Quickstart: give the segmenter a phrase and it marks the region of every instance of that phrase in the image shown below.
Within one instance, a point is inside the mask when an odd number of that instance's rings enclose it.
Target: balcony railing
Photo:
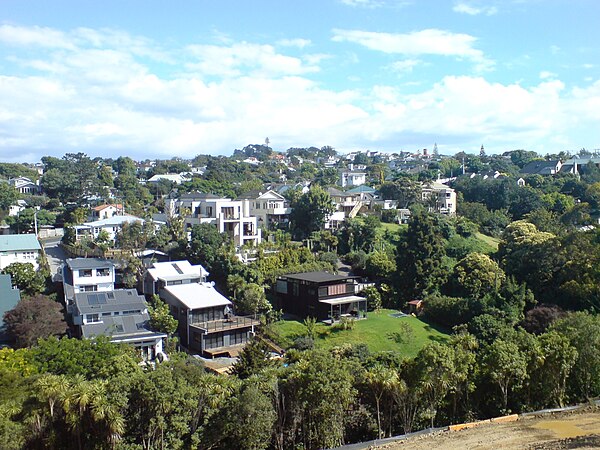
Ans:
[[[201,329],[207,332],[212,332],[247,327],[259,325],[259,321],[250,316],[234,316],[228,319],[224,319],[192,323],[191,326]]]

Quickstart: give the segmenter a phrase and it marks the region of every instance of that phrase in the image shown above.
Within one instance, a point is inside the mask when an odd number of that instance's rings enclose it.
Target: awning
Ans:
[[[347,304],[360,301],[366,301],[366,298],[358,296],[347,296],[343,297],[339,297],[330,299],[320,300],[318,301],[321,303],[329,304],[330,305],[334,305]]]

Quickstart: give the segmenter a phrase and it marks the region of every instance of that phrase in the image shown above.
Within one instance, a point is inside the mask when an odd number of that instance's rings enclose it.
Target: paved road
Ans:
[[[41,241],[47,256],[53,280],[58,281],[56,277],[59,268],[64,262],[67,257],[63,250],[59,246],[60,238],[51,238]]]

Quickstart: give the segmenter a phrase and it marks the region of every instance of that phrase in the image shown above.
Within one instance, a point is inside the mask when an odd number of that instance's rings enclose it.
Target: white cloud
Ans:
[[[384,2],[380,0],[340,0],[341,3],[348,6],[355,7],[375,8],[380,7],[384,5]]]
[[[477,38],[467,34],[457,33],[436,29],[428,29],[401,34],[352,30],[334,29],[332,39],[336,42],[349,42],[358,44],[370,49],[390,54],[401,54],[414,56],[423,55],[436,55],[466,58],[476,63],[479,70],[483,70],[493,65],[492,61],[486,58],[481,50],[474,48]]]
[[[541,71],[539,75],[539,78],[543,80],[551,78],[556,78],[557,74],[547,71]]]
[[[306,47],[311,45],[311,41],[308,39],[295,38],[297,39],[282,39],[278,41],[277,40],[277,45],[287,47],[296,47],[302,49]]]
[[[470,3],[464,1],[460,1],[454,4],[453,11],[459,13],[471,15],[478,15],[482,14],[490,16],[496,14],[499,10],[494,6],[476,6],[476,4]]]
[[[41,27],[24,27],[4,24],[6,25],[0,25],[0,43],[16,46],[34,46],[46,48],[54,48],[73,49],[74,45],[63,32],[49,28]]]
[[[358,90],[335,90],[327,87],[322,79],[310,79],[321,59],[307,56],[296,58],[275,50],[272,46],[241,42],[218,46],[199,46],[174,49],[171,58],[179,58],[172,72],[162,73],[166,66],[155,66],[138,50],[127,51],[128,37],[95,31],[101,35],[65,33],[63,45],[50,48],[39,43],[30,45],[39,51],[22,53],[0,72],[0,154],[3,160],[36,159],[45,154],[61,155],[70,151],[82,151],[95,156],[116,156],[123,154],[141,158],[177,155],[187,157],[200,153],[230,154],[233,149],[270,137],[276,148],[282,150],[294,146],[330,144],[342,151],[368,147],[394,151],[413,142],[436,140],[461,146],[484,142],[488,151],[511,149],[515,145],[540,151],[556,151],[541,146],[554,143],[562,148],[597,147],[600,140],[597,124],[600,119],[600,81],[569,90],[556,76],[544,78],[534,87],[511,84],[492,83],[483,77],[449,76],[429,87],[408,82],[392,86],[384,84]],[[420,59],[410,57],[396,62],[396,69],[408,70],[421,64]],[[401,54],[406,49],[394,42],[392,54]],[[341,74],[346,79],[362,77],[352,72]],[[583,131],[593,142],[579,141]],[[141,48],[152,46],[142,39],[137,41]],[[32,72],[36,75],[23,75],[23,68]],[[469,45],[460,57],[467,58]]]
[[[245,71],[250,70],[267,75],[295,75],[319,71],[319,67],[315,65],[304,65],[301,59],[277,53],[273,46],[242,42],[227,46],[205,45],[192,45],[186,48],[195,60],[187,63],[188,68],[201,74],[232,77],[243,75]]]
[[[424,64],[423,61],[416,59],[407,59],[403,60],[397,61],[391,64],[391,69],[397,72],[404,73],[411,73],[415,67],[419,66]]]

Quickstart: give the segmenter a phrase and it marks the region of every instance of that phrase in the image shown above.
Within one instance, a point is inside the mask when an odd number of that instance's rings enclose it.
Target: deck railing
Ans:
[[[219,331],[224,330],[247,327],[254,325],[259,325],[259,321],[251,316],[234,316],[228,319],[224,319],[192,323],[191,325],[209,332]]]

